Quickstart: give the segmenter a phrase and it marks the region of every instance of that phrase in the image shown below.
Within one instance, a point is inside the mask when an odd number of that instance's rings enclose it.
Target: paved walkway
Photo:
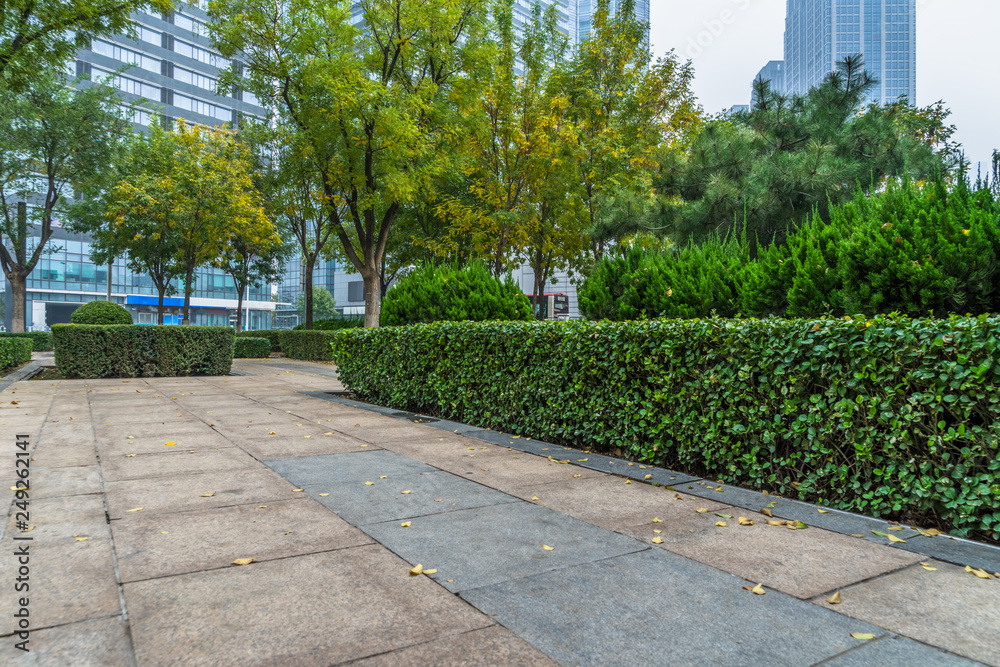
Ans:
[[[867,520],[622,461],[445,422],[414,423],[414,415],[359,408],[326,392],[341,389],[332,366],[277,360],[237,363],[238,377],[14,383],[0,395],[0,431],[8,479],[15,479],[16,434],[30,435],[30,531],[18,530],[18,507],[11,505],[0,548],[0,664],[89,665],[650,665],[957,665],[1000,664],[1000,578],[980,579],[961,563],[1000,570],[1000,552]],[[30,550],[30,654],[16,650],[19,595],[12,591],[19,567],[14,551]],[[802,520],[808,528],[769,525],[759,509],[771,510],[771,520]],[[410,575],[416,563],[435,573]],[[872,530],[906,540],[893,544]],[[838,591],[841,604],[827,602]]]

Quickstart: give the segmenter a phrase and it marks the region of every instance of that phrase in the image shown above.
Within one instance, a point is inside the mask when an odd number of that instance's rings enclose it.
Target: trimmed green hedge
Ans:
[[[133,324],[132,317],[128,310],[118,304],[103,300],[98,300],[85,303],[71,313],[71,322],[75,324],[94,325],[126,325]]]
[[[244,331],[235,334],[237,338],[265,338],[269,340],[272,352],[281,352],[280,335],[284,332],[279,330],[256,330],[254,331]]]
[[[0,338],[26,338],[31,340],[33,344],[33,351],[52,351],[53,347],[51,332],[30,332],[18,333],[0,332]]]
[[[0,338],[0,376],[4,375],[10,370],[30,361],[32,352],[32,341],[27,338],[17,337],[11,337],[7,338]]]
[[[233,330],[227,327],[118,325],[110,326],[69,324],[52,326],[56,365],[62,374],[69,377],[92,378],[117,377],[156,377],[202,375],[227,375],[231,369],[234,346]]]
[[[1000,541],[1000,317],[940,319],[901,318],[798,320],[660,320],[620,323],[451,323],[336,332],[332,346],[342,382],[364,400],[556,442],[611,451],[616,448],[641,461],[876,516],[891,516],[926,525],[937,523],[955,533]]]
[[[363,316],[346,316],[344,317],[330,318],[317,320],[313,322],[312,330],[321,331],[331,331],[349,328],[361,328],[365,325]],[[300,324],[291,329],[295,331],[305,330],[305,324]]]
[[[288,358],[312,361],[331,361],[332,357],[330,344],[337,331],[301,331],[283,331],[280,336],[282,353]],[[352,332],[357,329],[347,329]]]
[[[245,359],[252,359],[269,358],[271,351],[271,342],[266,338],[242,337],[236,337],[234,340],[234,358]]]

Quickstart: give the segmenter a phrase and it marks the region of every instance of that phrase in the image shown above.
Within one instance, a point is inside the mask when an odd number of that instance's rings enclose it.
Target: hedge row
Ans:
[[[30,361],[32,352],[32,341],[26,338],[20,337],[11,337],[7,338],[0,338],[0,376],[4,375],[10,370]]]
[[[254,359],[269,358],[271,351],[271,342],[266,338],[257,338],[256,337],[238,337],[234,339],[234,358],[243,359]]]
[[[230,373],[233,356],[234,342],[233,329],[226,327],[178,326],[146,326],[124,325],[107,326],[70,324],[52,326],[56,367],[67,377],[93,378],[116,377],[153,377],[203,375],[224,375]]]
[[[1000,350],[1000,318],[985,316],[944,320],[902,318],[799,320],[660,320],[624,323],[450,323],[337,332],[332,346],[342,382],[365,400],[571,445],[610,451],[618,448],[638,460],[835,507],[947,528],[955,534],[1000,540]]]
[[[328,361],[332,360],[331,348],[330,344],[337,331],[328,331],[301,330],[297,331],[283,331],[280,336],[282,353],[288,358],[313,361]],[[355,331],[358,329],[346,329],[346,331]]]
[[[51,334],[48,332],[26,332],[20,333],[0,332],[0,338],[26,338],[31,340],[33,345],[33,351],[51,351],[53,347]]]
[[[313,322],[312,330],[321,331],[327,331],[338,330],[348,328],[360,328],[364,326],[364,320],[363,316],[344,316],[317,320]],[[292,328],[293,331],[305,330],[305,324],[300,324]]]
[[[254,331],[244,331],[234,334],[238,338],[265,338],[269,340],[272,352],[281,352],[280,335],[284,332],[279,330],[256,330]]]

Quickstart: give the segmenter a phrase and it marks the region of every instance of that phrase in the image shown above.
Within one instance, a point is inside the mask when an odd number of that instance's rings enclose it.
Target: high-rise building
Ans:
[[[785,66],[785,90],[790,93],[804,93],[821,82],[846,57],[860,54],[864,56],[866,68],[880,82],[869,94],[869,101],[890,101],[905,95],[914,101],[916,86],[916,0],[787,0],[786,24],[784,42]]]
[[[90,48],[81,50],[70,68],[72,74],[93,80],[110,80],[131,110],[135,130],[144,132],[152,123],[177,120],[211,126],[238,122],[240,115],[264,117],[265,111],[248,91],[221,96],[216,87],[220,72],[231,64],[212,48],[206,27],[207,16],[200,6],[181,5],[174,14],[137,13],[132,16],[137,28],[135,39],[122,35],[92,40]],[[156,322],[156,291],[149,276],[130,271],[121,257],[111,267],[95,265],[89,255],[91,238],[56,228],[50,244],[51,252],[43,256],[27,281],[26,328],[40,331],[55,323],[68,322],[71,312],[83,302],[106,298],[110,267],[111,299],[130,310],[136,323],[151,324]],[[197,270],[193,289],[191,318],[192,324],[225,325],[234,319],[238,301],[233,279],[217,269],[204,267]],[[244,303],[246,327],[270,328],[274,308],[271,285],[248,289]],[[168,323],[179,323],[182,298],[167,298]],[[4,323],[9,331],[11,324],[11,290],[8,282],[5,286]]]
[[[592,29],[592,18],[598,7],[598,0],[560,0],[560,4],[566,6],[576,26],[576,34],[575,38],[577,42],[585,40]],[[635,0],[635,14],[637,19],[648,24],[650,19],[650,0]],[[621,0],[610,0],[609,7],[612,17],[617,12],[621,4]],[[647,31],[646,43],[649,44],[649,36]],[[538,0],[544,3],[548,0]]]
[[[751,107],[755,106],[757,102],[756,81],[761,80],[769,82],[771,91],[777,93],[781,94],[785,93],[785,61],[771,61],[760,70],[755,80],[755,85],[753,86],[751,100]]]

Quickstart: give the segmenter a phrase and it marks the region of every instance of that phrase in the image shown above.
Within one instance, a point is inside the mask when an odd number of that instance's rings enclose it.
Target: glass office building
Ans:
[[[869,95],[869,101],[890,101],[905,95],[914,102],[916,89],[916,0],[788,0],[784,43],[786,92],[804,93],[821,82],[824,77],[836,68],[836,63],[848,56],[859,54],[864,56],[867,69],[880,81]]]
[[[786,92],[785,85],[785,61],[771,61],[761,69],[755,79],[755,83],[751,92],[751,107],[756,105],[757,101],[756,85],[756,81],[761,80],[769,82],[771,91],[777,93],[782,94]]]
[[[146,131],[152,122],[171,122],[178,118],[201,125],[238,124],[241,115],[264,117],[264,111],[250,92],[240,91],[224,96],[217,89],[218,76],[231,63],[212,48],[205,24],[207,17],[202,7],[182,5],[173,14],[137,13],[132,16],[137,28],[135,37],[118,36],[93,40],[89,49],[80,50],[69,71],[84,79],[107,80],[118,89],[123,104],[131,110],[135,131]],[[90,239],[57,227],[48,247],[55,251],[42,257],[27,282],[26,329],[44,330],[54,323],[68,322],[70,314],[82,302],[106,298],[109,266],[97,266],[89,258]],[[237,295],[232,279],[218,270],[206,267],[197,270],[192,299],[191,323],[199,325],[225,325],[236,319]],[[156,323],[156,291],[149,276],[130,272],[121,258],[110,267],[112,299],[130,310],[136,323]],[[276,306],[272,298],[272,286],[266,285],[245,294],[245,321],[250,328],[270,328]],[[177,294],[168,300],[168,323],[179,323],[183,289],[179,282],[175,284]],[[4,327],[10,330],[11,288],[4,280]]]

